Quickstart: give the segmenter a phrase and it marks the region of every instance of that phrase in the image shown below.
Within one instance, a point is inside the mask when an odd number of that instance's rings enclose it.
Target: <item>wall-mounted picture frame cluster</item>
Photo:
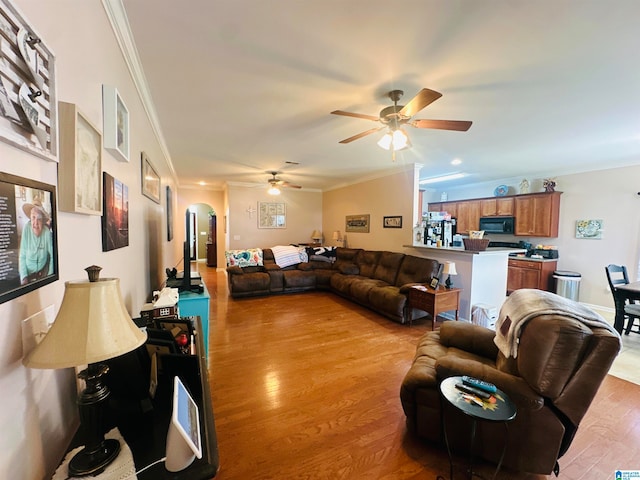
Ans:
[[[130,158],[130,141],[129,124],[130,126],[129,111],[116,87],[107,85],[103,85],[102,89],[103,101],[103,140],[104,148],[109,151],[119,160],[125,162],[129,162]]]
[[[161,189],[160,178],[159,176],[145,152],[141,152],[141,168],[142,190],[143,195],[159,204],[161,203],[160,193]]]
[[[56,76],[55,57],[43,39],[36,36],[33,29],[10,2],[3,0],[0,3],[0,22],[3,46],[2,51],[3,60],[0,64],[0,140],[47,160],[58,162],[57,102],[55,80]]]
[[[369,233],[370,229],[370,214],[364,214],[360,215],[347,215],[345,221],[345,232],[365,233]]]
[[[25,178],[0,172],[0,212],[3,217],[3,227],[0,231],[0,304],[58,280],[59,276],[57,232],[56,190],[55,186]]]
[[[59,189],[59,209],[66,212],[94,215],[102,215],[102,136],[98,128],[73,104],[59,101],[60,142]]]

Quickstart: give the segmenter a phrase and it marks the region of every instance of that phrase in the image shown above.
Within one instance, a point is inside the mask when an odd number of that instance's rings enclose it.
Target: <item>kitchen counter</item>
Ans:
[[[459,315],[461,319],[471,321],[473,306],[481,304],[500,308],[506,297],[508,269],[508,259],[517,257],[510,257],[509,254],[524,254],[528,250],[524,249],[501,247],[494,247],[488,248],[484,251],[468,251],[461,247],[435,247],[423,245],[403,245],[414,255],[434,259],[441,263],[454,262],[456,267],[457,275],[451,277],[454,287],[461,288]],[[442,283],[447,278],[441,278]]]
[[[455,253],[467,255],[492,255],[496,254],[503,255],[526,253],[527,249],[498,247],[490,247],[483,251],[464,250],[464,247],[437,247],[417,244],[415,245],[403,245],[404,248],[412,248],[451,253]]]
[[[557,257],[556,259],[536,258],[528,257],[521,255],[509,255],[509,259],[512,260],[519,260],[537,262],[543,263],[550,262],[556,262],[558,261]]]

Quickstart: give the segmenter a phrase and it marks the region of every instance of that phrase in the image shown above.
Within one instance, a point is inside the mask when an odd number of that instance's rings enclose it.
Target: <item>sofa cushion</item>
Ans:
[[[400,293],[398,287],[392,286],[378,286],[373,288],[369,291],[368,304],[375,310],[393,319],[402,323],[404,322],[404,310],[407,299],[406,295]]]
[[[356,281],[351,283],[349,295],[357,301],[364,304],[369,304],[369,292],[375,287],[386,286],[388,284],[382,280],[363,278],[361,278]]]
[[[377,251],[361,250],[358,254],[356,258],[356,263],[359,268],[359,275],[370,278],[372,277],[378,264],[378,261],[382,253],[381,251]]]
[[[401,263],[406,254],[384,251],[381,255],[374,273],[373,278],[381,280],[390,285],[395,285],[396,280]]]
[[[428,283],[432,277],[437,275],[439,271],[440,265],[438,261],[431,259],[413,256],[409,255],[405,255],[399,270],[395,285],[399,287],[408,283]]]
[[[308,289],[315,288],[316,284],[316,276],[312,271],[293,270],[289,271],[284,271],[284,289]]]

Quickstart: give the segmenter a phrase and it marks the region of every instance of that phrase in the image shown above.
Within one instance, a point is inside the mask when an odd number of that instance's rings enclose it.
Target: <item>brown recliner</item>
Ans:
[[[581,421],[621,347],[620,336],[611,329],[588,325],[569,316],[558,314],[538,315],[524,323],[520,334],[517,357],[507,359],[494,344],[495,331],[480,326],[462,322],[446,321],[439,330],[421,336],[413,363],[402,384],[400,395],[409,431],[429,441],[443,443],[441,402],[439,384],[445,378],[457,375],[469,375],[495,384],[513,400],[517,407],[517,417],[508,424],[504,466],[517,471],[550,475],[558,466],[558,460],[567,450]],[[474,455],[497,464],[504,444],[505,433],[503,424],[478,421]],[[467,448],[470,436],[470,419],[460,412],[446,408],[446,422],[450,443],[457,449]]]

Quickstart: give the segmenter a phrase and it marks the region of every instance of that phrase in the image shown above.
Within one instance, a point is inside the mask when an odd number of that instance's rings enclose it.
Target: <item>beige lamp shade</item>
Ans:
[[[45,337],[23,361],[24,366],[33,368],[52,369],[65,368],[95,363],[119,356],[135,349],[144,343],[147,337],[133,322],[125,307],[121,294],[119,278],[107,278],[94,281],[69,281],[65,283],[65,291],[61,307],[51,328]]]
[[[318,240],[322,238],[322,234],[317,230],[314,230],[311,236],[312,239],[314,240]]]
[[[332,236],[333,240],[337,240],[338,241],[342,239],[342,237],[340,231],[334,231]]]
[[[456,267],[454,262],[446,262],[444,265],[442,274],[454,275],[457,275]]]

